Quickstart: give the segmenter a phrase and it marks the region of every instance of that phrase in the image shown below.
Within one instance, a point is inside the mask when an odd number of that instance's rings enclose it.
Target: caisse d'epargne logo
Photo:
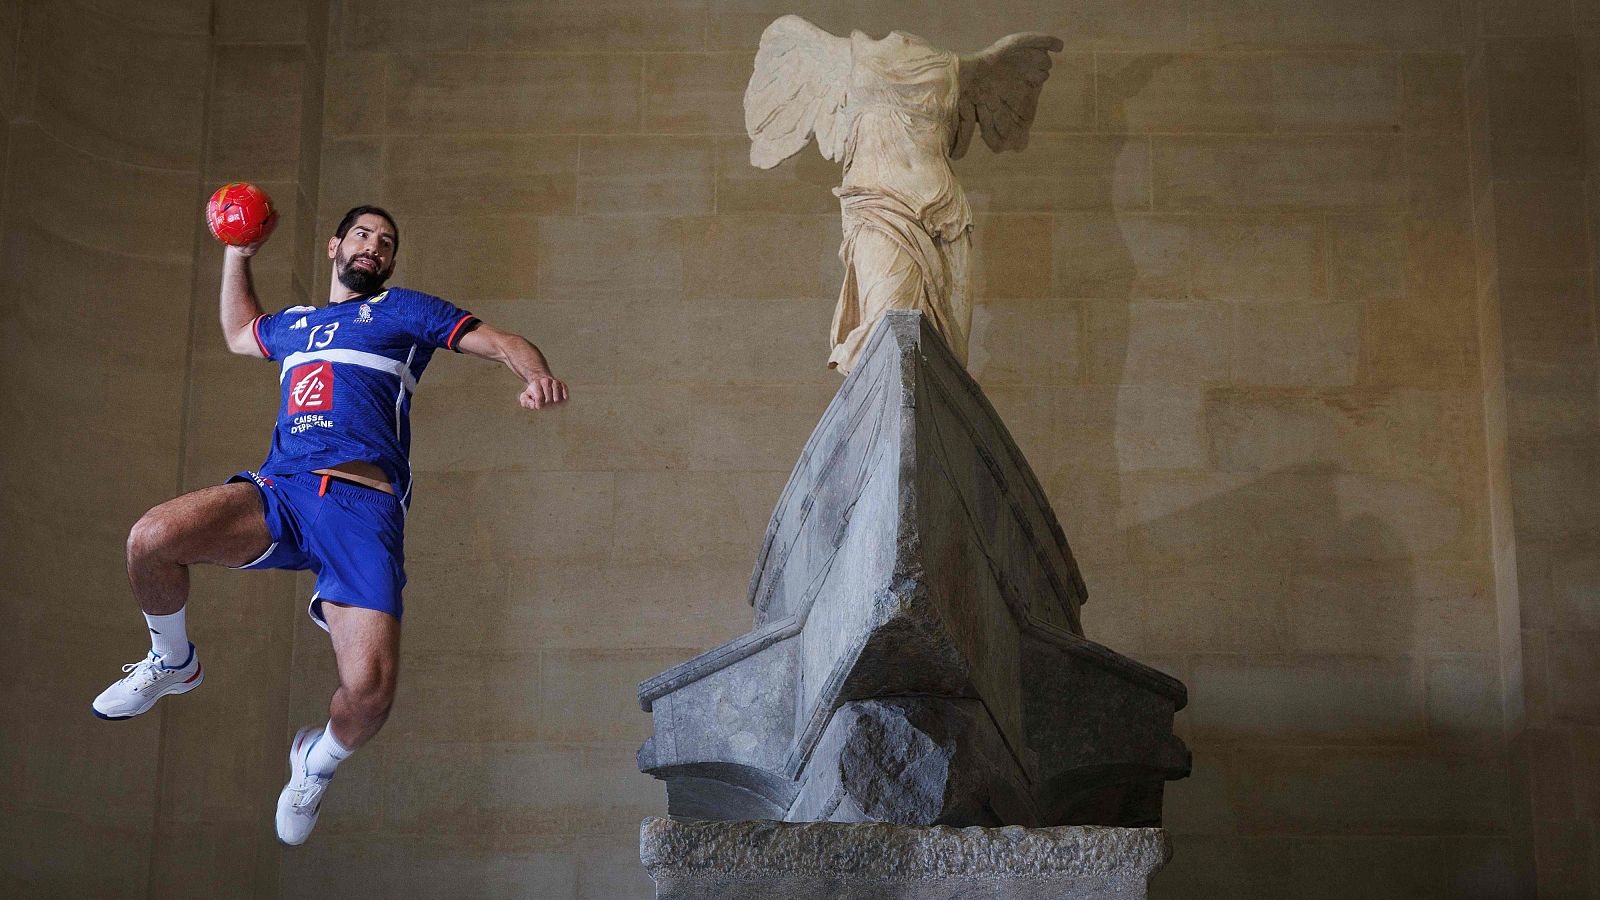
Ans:
[[[325,361],[298,366],[291,371],[287,413],[292,414],[307,411],[325,411],[331,409],[334,378],[332,364]]]

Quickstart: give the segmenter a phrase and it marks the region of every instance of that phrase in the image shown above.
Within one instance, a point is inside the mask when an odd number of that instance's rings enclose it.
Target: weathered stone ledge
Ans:
[[[1148,878],[1171,857],[1170,842],[1164,829],[1061,826],[1044,828],[913,826],[872,823],[745,821],[705,821],[649,817],[641,825],[641,860],[653,875],[844,876],[872,879],[903,878],[995,877],[1012,878],[1075,876]]]

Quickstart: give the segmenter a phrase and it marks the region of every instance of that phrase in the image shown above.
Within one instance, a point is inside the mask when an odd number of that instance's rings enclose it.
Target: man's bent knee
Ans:
[[[360,666],[356,673],[347,673],[348,677],[342,679],[347,698],[358,713],[369,720],[385,718],[392,707],[395,695],[397,680],[396,667],[377,661]]]
[[[386,684],[379,681],[353,686],[347,689],[347,696],[350,703],[351,712],[364,721],[370,723],[382,723],[388,716],[393,706],[394,694],[394,685],[392,681]]]
[[[170,521],[156,509],[152,509],[143,515],[130,530],[127,542],[127,554],[130,561],[139,561],[162,558],[170,554],[169,551],[177,535],[177,530]]]

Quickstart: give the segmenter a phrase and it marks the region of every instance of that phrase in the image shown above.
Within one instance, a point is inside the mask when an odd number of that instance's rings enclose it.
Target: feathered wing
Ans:
[[[1020,33],[1005,37],[976,54],[962,55],[959,60],[959,92],[956,129],[950,152],[951,158],[960,158],[965,154],[975,128],[980,128],[985,142],[993,151],[1021,150],[1026,147],[1039,96],[1052,64],[1050,53],[1062,50],[1063,44],[1059,38],[1039,33]]]
[[[763,33],[744,101],[746,130],[752,142],[751,161],[757,168],[771,168],[801,150],[814,133],[823,156],[834,161],[842,160],[846,136],[844,110],[850,63],[850,39],[834,36],[798,16],[786,15],[774,21]]]

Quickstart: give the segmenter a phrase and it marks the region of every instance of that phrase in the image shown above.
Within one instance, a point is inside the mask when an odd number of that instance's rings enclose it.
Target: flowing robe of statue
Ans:
[[[849,39],[836,37],[793,15],[777,19],[764,33],[744,103],[753,165],[768,169],[802,149],[813,133],[824,156],[844,163],[844,178],[835,192],[841,203],[843,240],[839,254],[846,270],[831,329],[829,365],[847,375],[876,323],[891,309],[921,309],[965,365],[972,311],[968,268],[973,216],[949,162],[963,155],[976,124],[993,150],[1022,149],[1050,66],[1049,51],[1061,49],[1061,41],[1047,35],[1013,34],[978,54],[963,56],[935,48],[916,36],[897,31],[878,41],[856,31]]]

